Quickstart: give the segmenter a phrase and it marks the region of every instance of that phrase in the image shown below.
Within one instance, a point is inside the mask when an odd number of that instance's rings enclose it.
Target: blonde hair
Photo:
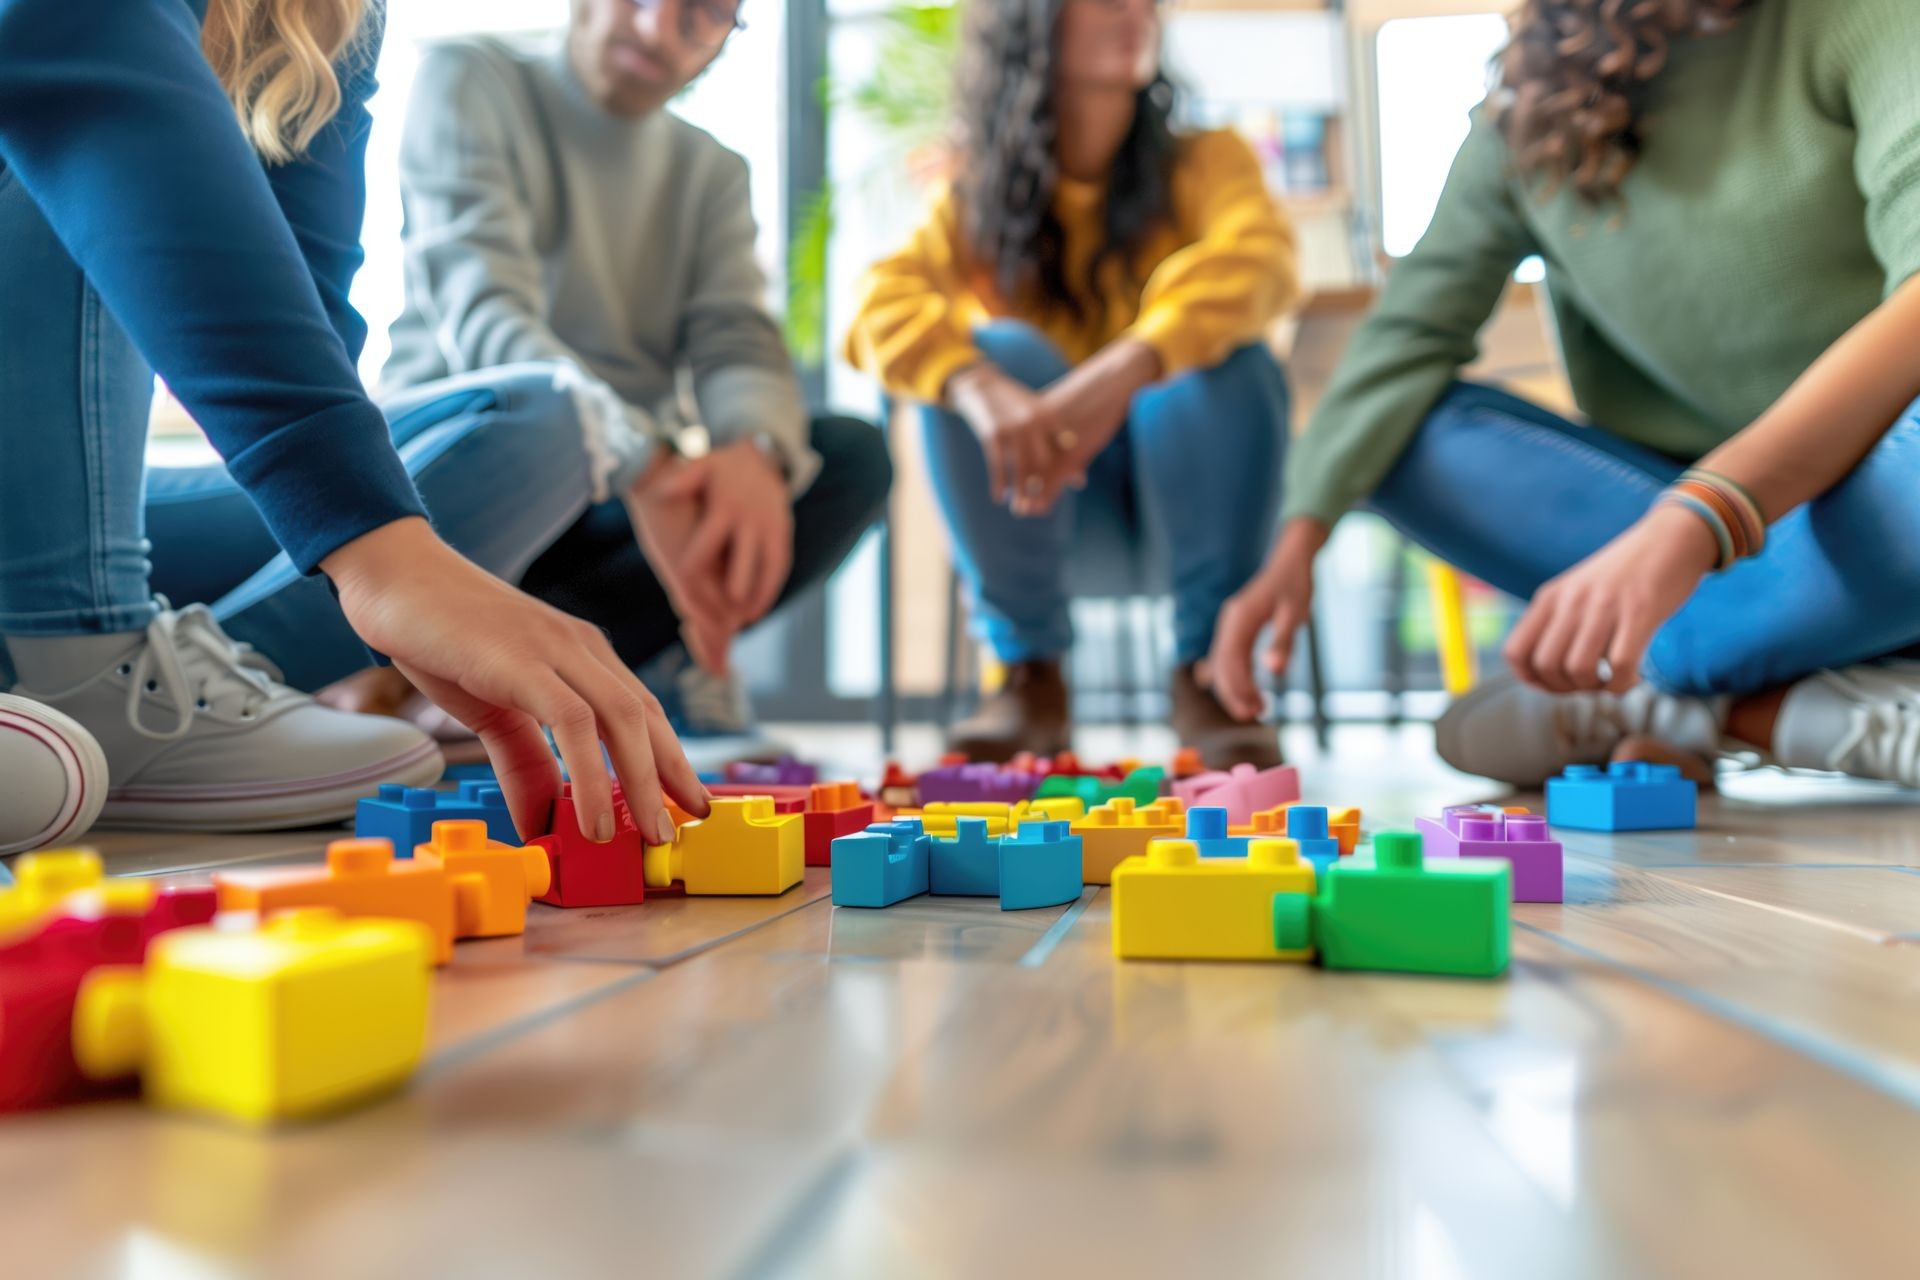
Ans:
[[[209,0],[202,35],[202,50],[234,106],[240,125],[256,152],[272,163],[283,163],[299,155],[340,108],[342,97],[333,64],[355,40],[369,0]]]

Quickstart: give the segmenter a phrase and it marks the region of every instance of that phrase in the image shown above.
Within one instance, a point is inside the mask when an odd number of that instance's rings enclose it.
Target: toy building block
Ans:
[[[907,819],[869,827],[865,832],[840,837],[833,842],[832,902],[837,906],[883,908],[929,891],[930,841],[918,820]]]
[[[912,808],[918,806],[917,779],[902,768],[897,762],[890,760],[886,762],[877,795],[879,802],[891,808]]]
[[[145,967],[96,969],[83,985],[74,1013],[73,1052],[83,1074],[109,1080],[139,1071],[147,1100],[166,1108],[207,1112],[254,1125],[310,1117],[395,1089],[410,1076],[425,1050],[432,941],[417,922],[395,919],[346,919],[324,909],[303,909],[271,917],[253,932],[194,927],[165,934],[150,949]]]
[[[1147,806],[1136,806],[1132,800],[1122,797],[1092,811],[1071,825],[1071,832],[1082,840],[1082,879],[1087,884],[1109,884],[1115,868],[1128,858],[1146,854],[1150,841],[1181,838],[1185,832],[1185,807],[1175,798],[1166,798]]]
[[[551,884],[551,871],[546,850],[512,846],[487,839],[486,824],[475,819],[435,822],[431,841],[415,847],[414,857],[444,868],[454,888],[456,938],[473,938],[517,935],[524,932],[528,902],[547,892]]]
[[[831,866],[831,842],[842,836],[864,831],[875,822],[875,803],[862,798],[856,784],[849,782],[833,782],[813,785],[803,820],[805,860],[807,866]]]
[[[741,799],[765,796],[773,801],[773,810],[776,815],[797,814],[805,811],[811,794],[811,786],[789,785],[759,785],[726,783],[707,787],[708,793],[712,798]]]
[[[1341,856],[1351,856],[1357,847],[1361,831],[1361,810],[1356,806],[1327,809],[1328,834],[1337,841]],[[1287,812],[1296,804],[1288,804],[1256,812],[1251,823],[1244,825],[1230,824],[1229,833],[1235,835],[1259,836],[1264,835],[1286,836],[1287,832]]]
[[[1286,836],[1297,844],[1301,857],[1313,865],[1317,875],[1324,878],[1328,869],[1340,856],[1339,842],[1330,835],[1327,809],[1319,806],[1294,805],[1286,809],[1287,825]]]
[[[1033,798],[1041,781],[1040,776],[1030,771],[1005,768],[990,763],[938,767],[921,775],[918,784],[921,804],[944,802],[995,802],[1009,804]]]
[[[1504,860],[1483,858],[1423,860],[1420,835],[1408,832],[1382,832],[1374,838],[1374,861],[1342,860],[1332,865],[1313,903],[1310,934],[1325,967],[1484,977],[1497,976],[1507,968],[1510,943],[1511,868]],[[1281,942],[1298,936],[1299,920],[1276,910],[1275,926]]]
[[[1132,769],[1104,798],[1104,802],[1119,798],[1132,799],[1137,806],[1146,806],[1158,799],[1165,781],[1165,771],[1155,766]]]
[[[1113,874],[1112,936],[1115,957],[1126,959],[1235,960],[1309,960],[1313,954],[1306,924],[1316,883],[1316,874],[1289,839],[1253,840],[1247,859],[1207,859],[1191,840],[1157,840],[1146,855],[1125,861]],[[1276,910],[1299,922],[1283,939],[1275,931]]]
[[[1196,845],[1202,857],[1212,858],[1225,857],[1237,858],[1247,856],[1249,841],[1247,837],[1233,837],[1228,834],[1227,810],[1215,806],[1186,809],[1186,830],[1184,839]]]
[[[688,895],[778,895],[800,883],[804,876],[804,830],[802,814],[776,815],[772,800],[763,797],[715,798],[709,817],[682,825],[674,844],[649,848],[644,855],[646,883],[649,890],[679,881]]]
[[[98,1092],[104,1081],[91,1081],[82,1073],[73,1053],[73,1012],[88,975],[105,967],[139,967],[154,940],[169,931],[208,924],[216,912],[215,892],[210,888],[158,890],[149,881],[114,881],[65,899],[55,914],[0,945],[0,1112],[49,1105]]]
[[[1081,892],[1083,852],[1080,838],[1071,834],[1069,822],[1061,820],[1028,821],[998,841],[997,862],[998,891],[1002,910],[1017,910],[1059,905],[1077,900]]]
[[[1423,818],[1416,820],[1426,859],[1452,857],[1504,859],[1511,864],[1514,902],[1564,902],[1563,852],[1561,843],[1550,838],[1546,818],[1523,811],[1517,813],[1488,806],[1456,806],[1445,809],[1441,821]]]
[[[1621,761],[1604,768],[1588,765],[1569,766],[1561,777],[1548,780],[1546,785],[1547,819],[1554,826],[1609,832],[1678,829],[1693,829],[1696,825],[1697,784],[1682,777],[1677,766]]]
[[[819,780],[817,767],[783,755],[777,762],[736,762],[727,764],[723,770],[726,783],[805,788],[811,786]]]
[[[1218,771],[1207,771],[1175,779],[1169,786],[1170,794],[1190,806],[1197,804],[1206,793],[1231,781],[1230,774]]]
[[[328,908],[345,917],[376,917],[414,920],[428,930],[433,964],[441,965],[451,961],[455,934],[455,893],[444,867],[412,859],[396,861],[392,847],[386,840],[350,839],[329,843],[325,865],[221,872],[212,877],[222,911],[252,911],[262,916],[297,908]]]
[[[958,817],[954,837],[930,837],[928,849],[928,892],[937,895],[960,896],[996,896],[999,892],[999,853],[1001,838],[999,834],[990,835],[988,821],[981,817]]]
[[[1170,770],[1170,776],[1177,781],[1207,772],[1201,754],[1197,748],[1189,747],[1181,747],[1175,753]]]
[[[1190,805],[1226,808],[1232,825],[1250,825],[1256,812],[1300,800],[1301,794],[1298,769],[1284,765],[1264,770],[1243,763],[1224,774],[1201,775],[1176,785],[1176,791]]]
[[[580,834],[571,783],[566,783],[555,803],[550,833],[529,842],[546,856],[549,867],[549,885],[536,900],[558,907],[575,908],[641,904],[646,896],[643,856],[644,843],[618,785],[613,794],[615,832],[610,842],[595,843]]]
[[[981,818],[987,823],[987,835],[995,837],[1004,834],[1014,826],[1013,806],[1005,803],[983,802],[934,802],[925,806],[915,815],[930,836],[950,838],[957,836],[959,818]]]
[[[0,935],[7,935],[33,926],[50,914],[71,894],[100,886],[105,878],[99,854],[87,849],[61,849],[23,855],[15,863],[15,881],[12,887],[0,892]]]
[[[355,836],[362,839],[388,839],[400,857],[409,857],[413,849],[431,839],[432,826],[438,821],[475,820],[485,822],[490,839],[516,846],[520,843],[499,786],[479,781],[462,781],[454,793],[390,784],[381,785],[376,796],[359,800],[356,810]]]
[[[1041,780],[1033,795],[1035,799],[1070,798],[1079,800],[1086,808],[1090,809],[1106,802],[1107,785],[1099,778],[1082,775],[1051,774]]]

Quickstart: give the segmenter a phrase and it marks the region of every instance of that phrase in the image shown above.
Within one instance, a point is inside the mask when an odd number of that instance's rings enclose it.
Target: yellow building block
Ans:
[[[1137,807],[1131,798],[1121,797],[1096,808],[1071,825],[1072,834],[1082,839],[1083,881],[1088,884],[1110,884],[1115,868],[1127,859],[1144,855],[1153,839],[1177,839],[1185,834],[1185,807],[1178,798],[1167,797],[1145,807]]]
[[[985,819],[989,838],[1002,836],[1030,821],[1062,820],[1072,822],[1084,816],[1086,807],[1080,798],[1072,796],[1057,796],[1010,804],[1003,802],[934,802],[917,811],[901,811],[895,815],[899,818],[919,818],[927,835],[954,839],[958,833],[957,821],[961,816]]]
[[[148,1100],[165,1108],[208,1112],[255,1125],[301,1118],[339,1108],[398,1087],[410,1076],[425,1050],[432,946],[426,928],[410,920],[344,919],[325,909],[303,909],[275,916],[251,932],[198,926],[164,933],[153,942],[144,969],[110,966],[89,973],[75,1005],[73,1039],[76,1063],[91,1078],[111,1079],[140,1071]]]
[[[1359,841],[1362,814],[1359,807],[1328,808],[1328,835],[1338,842],[1340,853],[1344,856],[1352,855]],[[1232,826],[1229,831],[1230,836],[1286,836],[1287,810],[1305,802],[1295,802],[1254,813],[1252,823],[1242,826]]]
[[[663,888],[681,880],[688,895],[777,895],[800,883],[804,875],[804,814],[776,815],[773,799],[762,797],[714,798],[709,817],[681,825],[673,845],[646,848],[643,855],[646,887]]]
[[[103,865],[98,854],[86,849],[62,849],[23,855],[13,865],[15,883],[11,889],[0,890],[0,934],[27,927],[49,914],[68,896],[79,891],[97,888],[104,883]]]
[[[520,848],[489,840],[484,820],[452,820],[433,823],[433,840],[415,847],[414,860],[419,865],[444,867],[455,892],[455,935],[461,938],[508,936],[524,933],[528,903],[550,888],[551,867],[544,849]]]
[[[1145,856],[1129,859],[1114,871],[1112,882],[1112,934],[1115,957],[1133,959],[1232,960],[1309,960],[1311,949],[1281,951],[1275,947],[1275,895],[1300,895],[1303,911],[1315,891],[1313,865],[1303,862],[1292,840],[1263,839],[1250,842],[1248,858],[1202,858],[1195,843],[1184,840],[1155,840]]]

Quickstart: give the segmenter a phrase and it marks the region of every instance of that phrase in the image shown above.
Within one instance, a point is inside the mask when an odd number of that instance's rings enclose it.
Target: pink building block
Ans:
[[[1245,826],[1253,824],[1255,813],[1299,801],[1302,795],[1297,768],[1287,765],[1261,770],[1250,764],[1240,764],[1227,773],[1208,773],[1185,779],[1177,779],[1171,784],[1173,793],[1189,806],[1223,808],[1227,810],[1229,826]]]
[[[1425,857],[1485,857],[1506,859],[1512,866],[1513,901],[1519,902],[1564,902],[1563,845],[1550,837],[1546,818],[1530,813],[1509,813],[1491,806],[1455,806],[1444,809],[1441,821],[1424,818],[1416,819]]]

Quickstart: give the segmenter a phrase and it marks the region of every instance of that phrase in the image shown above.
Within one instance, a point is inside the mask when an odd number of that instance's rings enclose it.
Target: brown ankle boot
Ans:
[[[1071,732],[1069,693],[1058,661],[1033,661],[1010,664],[1002,687],[986,698],[974,714],[951,727],[948,737],[949,751],[962,752],[977,762],[1004,762],[1019,752],[1029,752],[1038,757],[1050,757],[1069,748]]]
[[[1193,663],[1176,667],[1171,680],[1171,724],[1181,745],[1197,749],[1207,769],[1224,770],[1243,762],[1265,769],[1283,763],[1275,728],[1259,723],[1243,723],[1233,718],[1208,689],[1201,686],[1195,677]]]

